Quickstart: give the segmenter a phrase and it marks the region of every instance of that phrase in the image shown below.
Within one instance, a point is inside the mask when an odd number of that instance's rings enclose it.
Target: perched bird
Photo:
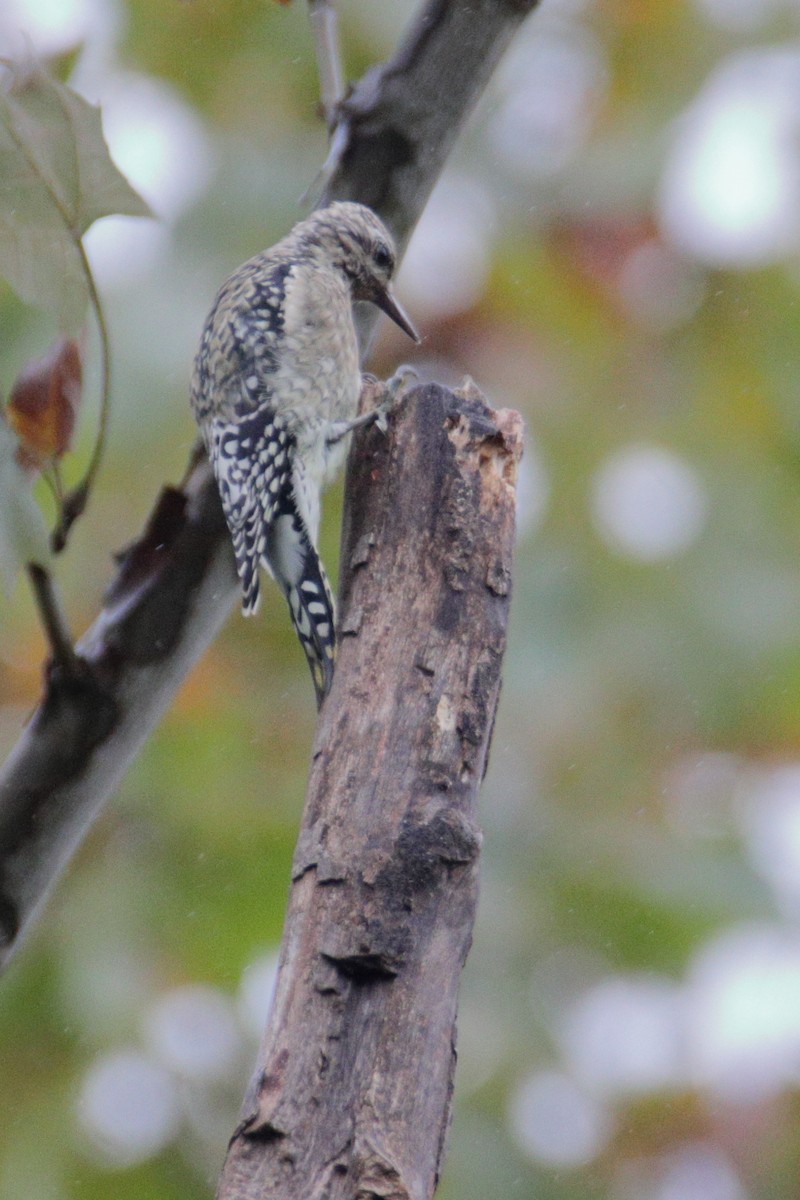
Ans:
[[[396,256],[390,233],[370,209],[357,203],[337,202],[312,214],[272,248],[248,260],[222,284],[206,321],[194,366],[191,401],[218,485],[243,589],[243,613],[255,613],[259,603],[259,567],[264,565],[282,588],[312,673],[319,705],[330,688],[335,653],[334,604],[328,580],[316,548],[322,489],[342,463],[351,431],[379,417],[379,410],[357,417],[362,381],[352,302],[373,301],[415,341],[419,337],[389,288]]]

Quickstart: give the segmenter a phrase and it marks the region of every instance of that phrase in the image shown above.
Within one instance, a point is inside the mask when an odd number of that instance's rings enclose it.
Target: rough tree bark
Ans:
[[[456,395],[436,386],[415,388],[391,424],[388,438],[371,429],[355,448],[342,548],[343,590],[342,639],[333,688],[322,709],[302,827],[295,857],[275,1003],[259,1061],[220,1181],[219,1200],[368,1200],[428,1200],[438,1181],[448,1124],[455,1055],[455,1020],[459,976],[470,943],[477,895],[478,830],[475,801],[486,763],[499,689],[508,613],[521,421],[516,413],[490,411],[472,386]]]
[[[50,673],[40,705],[0,775],[0,969],[9,960],[69,860],[185,678],[234,607],[237,594],[230,547],[207,463],[196,464],[183,488],[165,490],[141,539],[131,550],[97,620],[77,647],[86,668],[71,677]],[[420,9],[394,59],[361,80],[345,105],[339,158],[324,198],[342,197],[371,203],[405,243],[444,164],[455,137],[480,96],[497,61],[526,15],[536,7],[538,0],[431,0]],[[362,314],[361,333],[366,346],[372,321]],[[351,496],[356,485],[351,477],[346,488]]]

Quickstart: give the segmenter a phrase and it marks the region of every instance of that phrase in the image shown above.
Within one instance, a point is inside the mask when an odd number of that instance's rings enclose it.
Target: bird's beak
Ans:
[[[382,311],[394,321],[411,339],[418,343],[421,339],[410,320],[391,292],[389,288],[377,287],[374,301]]]

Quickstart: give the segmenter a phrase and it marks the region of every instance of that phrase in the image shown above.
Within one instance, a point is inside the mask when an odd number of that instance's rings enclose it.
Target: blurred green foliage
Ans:
[[[588,45],[600,67],[585,100],[584,126],[571,153],[550,170],[523,169],[496,151],[508,79],[501,71],[456,150],[452,179],[480,189],[487,268],[473,301],[444,312],[408,278],[406,301],[425,334],[419,365],[447,382],[470,372],[494,403],[520,408],[529,426],[509,656],[482,811],[486,832],[482,910],[464,985],[457,1101],[442,1200],[524,1196],[545,1200],[785,1199],[797,1193],[798,1097],[791,1082],[737,1099],[695,1069],[647,1086],[592,1088],[574,1067],[563,1016],[604,979],[645,980],[682,990],[689,1009],[704,953],[722,934],[760,922],[794,945],[797,894],[781,890],[754,848],[757,782],[800,756],[800,419],[796,396],[798,270],[792,258],[747,271],[676,260],[695,296],[667,318],[647,315],[669,283],[660,276],[632,303],[621,286],[636,250],[665,244],[657,201],[677,119],[727,57],[797,37],[797,11],[775,4],[747,29],[714,26],[699,1],[589,0],[542,7],[522,37]],[[129,1168],[105,1166],[81,1127],[79,1096],[97,1056],[132,1047],[149,1054],[148,1015],[159,996],[200,981],[238,997],[248,966],[278,945],[315,714],[305,666],[279,598],[270,592],[258,621],[234,618],[194,674],[81,852],[0,989],[0,1197],[4,1200],[86,1200],[107,1195],[176,1200],[209,1195],[247,1077],[247,1055],[221,1091],[181,1081],[186,1117],[169,1145]],[[105,289],[115,354],[115,406],[108,460],[89,514],[78,526],[58,573],[75,630],[89,625],[113,570],[110,556],[139,530],[162,482],[179,479],[195,434],[186,400],[191,360],[205,309],[226,272],[288,228],[325,151],[305,9],[253,0],[125,0],[108,74],[142,73],[167,85],[200,123],[213,162],[206,187],[171,221],[151,270],[120,271]],[[599,519],[598,480],[617,452],[659,446],[691,470],[705,505],[696,533],[673,551],[650,558],[622,549]],[[513,1110],[522,1083],[552,1069],[575,1081],[609,1121],[595,1148],[570,1162],[526,1144]],[[10,750],[36,698],[44,646],[23,586],[0,604],[0,749]],[[344,4],[347,65],[352,75],[387,53],[411,4]],[[0,290],[0,389],[6,397],[19,367],[47,343],[49,326]],[[335,488],[325,505],[324,559],[335,563],[341,500]],[[371,368],[388,374],[408,349],[387,330]],[[100,76],[89,71],[91,37],[74,81],[93,101]],[[87,401],[74,471],[91,443],[91,401]],[[553,74],[554,97],[569,77]]]

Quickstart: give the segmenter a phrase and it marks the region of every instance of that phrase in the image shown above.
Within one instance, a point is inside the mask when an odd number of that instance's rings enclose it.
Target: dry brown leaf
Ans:
[[[13,387],[7,410],[8,419],[19,440],[18,461],[27,469],[40,469],[61,458],[70,447],[82,390],[82,354],[77,340],[64,338],[57,341],[46,355],[26,365]]]

